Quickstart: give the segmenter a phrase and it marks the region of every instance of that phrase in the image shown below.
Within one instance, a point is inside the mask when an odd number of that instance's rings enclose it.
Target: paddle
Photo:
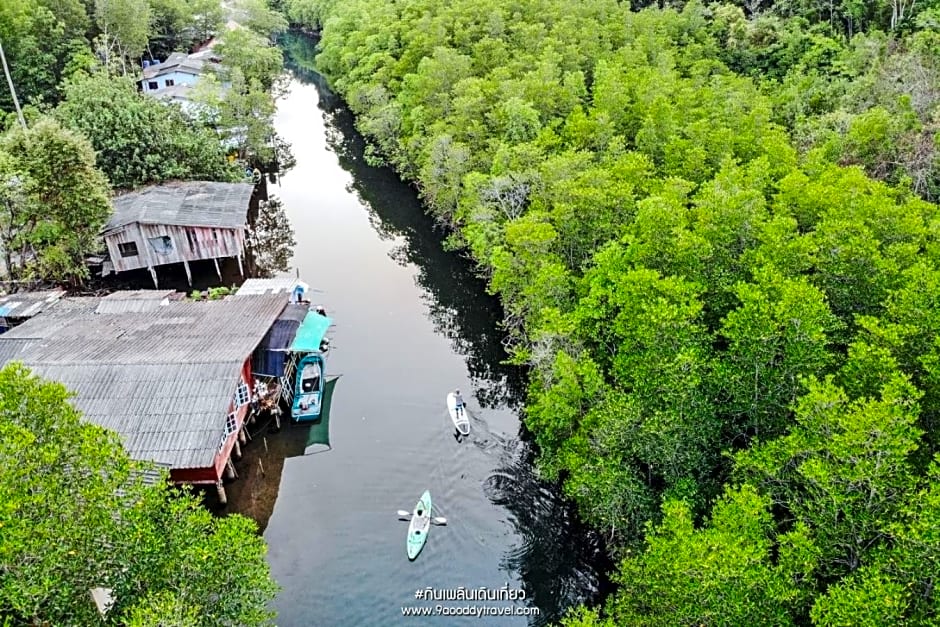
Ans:
[[[444,517],[436,517],[431,520],[432,524],[441,525],[446,525],[448,520]],[[410,520],[412,514],[406,511],[402,510],[398,510],[397,514],[400,518],[404,520]]]

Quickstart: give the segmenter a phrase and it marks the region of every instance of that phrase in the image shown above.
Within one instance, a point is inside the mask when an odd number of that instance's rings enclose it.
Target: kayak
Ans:
[[[431,497],[429,491],[425,491],[420,499],[415,506],[409,526],[406,546],[409,560],[414,560],[423,548],[426,541],[431,522]]]
[[[470,423],[465,408],[463,408],[458,412],[456,408],[456,399],[454,393],[449,393],[446,400],[449,413],[454,426],[461,435],[468,435],[470,431]]]

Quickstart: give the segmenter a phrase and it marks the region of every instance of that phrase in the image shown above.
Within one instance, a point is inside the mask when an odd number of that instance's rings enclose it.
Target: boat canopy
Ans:
[[[333,322],[331,318],[322,315],[314,311],[310,311],[304,319],[298,330],[291,345],[290,350],[294,352],[303,353],[320,352],[320,347],[326,333]]]
[[[296,335],[299,328],[306,316],[308,309],[307,305],[289,304],[265,336],[252,355],[253,374],[271,377],[284,377],[287,352]]]

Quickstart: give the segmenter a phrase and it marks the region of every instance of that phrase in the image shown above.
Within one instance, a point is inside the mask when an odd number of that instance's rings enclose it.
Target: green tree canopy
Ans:
[[[98,233],[110,215],[110,193],[105,176],[96,168],[94,149],[83,136],[46,117],[41,119],[26,130],[16,127],[0,138],[0,171],[7,178],[2,183],[6,188],[6,206],[11,212],[0,219],[3,241],[9,245],[13,258],[9,270],[16,278],[59,281],[77,281],[86,277],[88,272],[84,262],[86,255],[98,249]]]

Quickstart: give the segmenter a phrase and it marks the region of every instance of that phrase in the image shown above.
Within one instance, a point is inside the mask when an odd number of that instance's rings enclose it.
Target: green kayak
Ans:
[[[423,548],[427,539],[428,532],[431,524],[431,497],[429,492],[425,491],[415,507],[409,527],[407,541],[407,551],[409,560],[414,560]]]

